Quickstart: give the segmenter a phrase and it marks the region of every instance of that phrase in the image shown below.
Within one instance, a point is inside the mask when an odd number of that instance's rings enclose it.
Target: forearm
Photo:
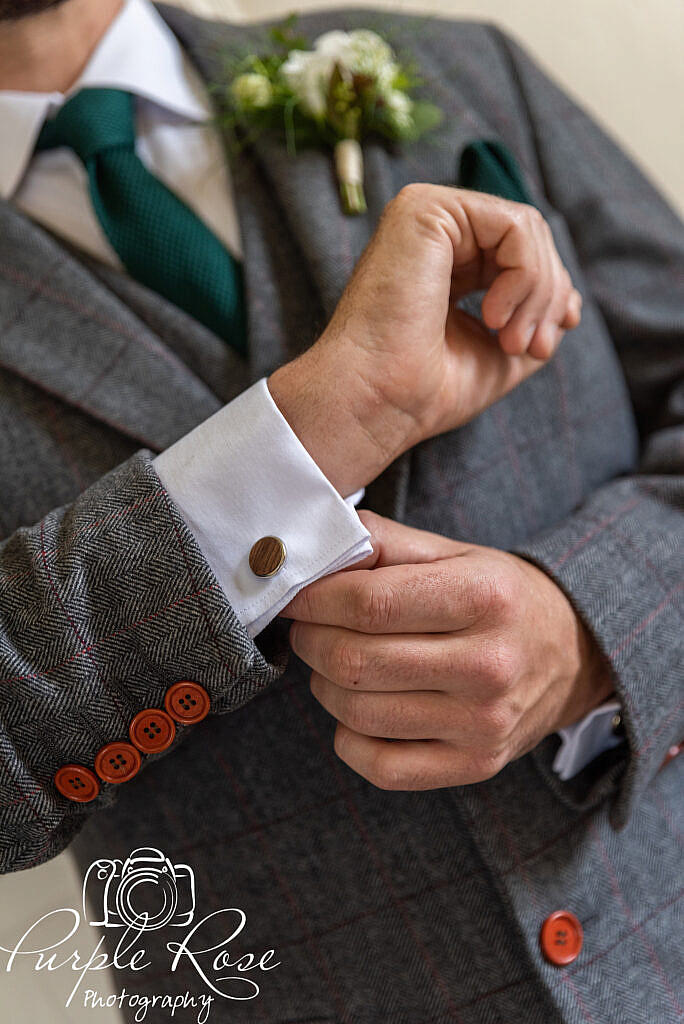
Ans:
[[[2,769],[0,780],[0,871],[14,870],[36,864],[57,854],[79,829],[89,813],[111,802],[117,788],[103,783],[97,798],[83,805],[67,799],[55,788],[54,773],[65,764],[78,763],[92,771],[98,749],[114,740],[128,741],[131,721],[142,708],[160,707],[171,684],[187,679],[199,683],[208,693],[212,712],[224,713],[242,704],[280,673],[277,667],[267,663],[238,620],[178,510],[154,472],[147,453],[139,453],[93,485],[71,505],[53,511],[32,528],[19,530],[0,546],[0,665],[2,716]]]
[[[269,390],[276,404],[294,432],[321,470],[341,495],[346,496],[366,486],[419,437],[411,417],[390,405],[373,382],[378,373],[365,365],[363,353],[347,344],[319,343],[298,358],[275,371],[268,379]]]

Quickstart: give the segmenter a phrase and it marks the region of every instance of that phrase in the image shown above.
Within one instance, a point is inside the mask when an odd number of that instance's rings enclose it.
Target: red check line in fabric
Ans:
[[[679,902],[684,896],[684,889],[681,889],[675,896],[662,903],[638,923],[624,933],[613,943],[587,960],[583,960],[567,968],[567,976],[574,976],[580,973],[612,952],[625,941],[634,935],[639,929]]]
[[[646,742],[635,752],[637,756],[642,756],[647,753],[659,737],[676,717],[684,706],[684,697],[667,716],[659,726],[650,736]]]
[[[145,497],[145,498],[92,523],[85,524],[73,533],[72,538],[75,539],[88,531],[95,529],[99,526],[114,519],[118,519],[146,505],[161,495],[167,492],[162,488]],[[16,582],[32,573],[34,569],[27,569],[20,572],[7,574],[2,581],[3,586],[12,581]],[[52,557],[58,553],[57,549],[46,549],[46,555]],[[42,551],[41,554],[36,554],[32,557],[36,563],[40,564],[42,560]]]
[[[613,658],[623,651],[635,637],[639,635],[672,601],[675,596],[684,588],[684,581],[671,590],[655,609],[654,609],[634,627],[624,639],[610,653],[610,657]]]
[[[104,316],[93,309],[78,302],[63,292],[42,282],[38,281],[8,265],[0,264],[0,275],[14,283],[22,285],[72,311],[99,325],[112,330],[123,337],[145,347],[157,357],[176,367],[181,365],[178,359],[166,346],[151,343],[145,336],[133,329],[125,327],[121,322],[109,317]]]
[[[630,926],[635,927],[656,971],[675,1011],[681,1017],[683,1012],[655,950],[652,944],[648,939],[641,925],[635,922],[634,917],[623,893],[606,848],[594,823],[590,822],[590,831],[597,846],[610,881],[611,889],[622,911]]]
[[[44,532],[45,524],[41,521],[40,541],[43,567],[46,574],[49,586],[58,604],[66,618],[76,638],[81,645],[81,651],[90,658],[95,673],[105,692],[109,693],[123,722],[127,721],[127,716],[111,687],[107,683],[92,656],[92,649],[82,635],[59,593],[52,573],[48,564],[44,541]]]
[[[636,507],[646,498],[643,494],[638,497],[632,498],[609,515],[597,523],[596,523],[578,540],[555,562],[550,567],[551,571],[555,571],[564,565],[566,561],[584,547],[587,543],[608,526],[622,515]]]
[[[174,608],[190,600],[198,597],[208,592],[220,589],[218,584],[212,584],[195,592],[187,594],[156,611],[92,642],[88,647],[63,661],[38,672],[4,678],[0,680],[0,685],[35,678],[40,678],[58,670],[73,662],[99,645],[143,624],[152,621]]]

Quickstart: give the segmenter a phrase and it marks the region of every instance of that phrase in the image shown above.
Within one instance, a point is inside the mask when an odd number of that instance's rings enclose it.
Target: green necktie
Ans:
[[[510,200],[534,205],[526,187],[523,176],[514,157],[504,145],[497,141],[478,140],[465,147],[460,160],[458,183],[461,187],[497,195]]]
[[[47,149],[63,146],[71,148],[86,166],[92,203],[103,230],[130,275],[186,311],[241,352],[246,352],[246,331],[241,266],[196,214],[145,167],[135,152],[133,95],[117,89],[94,88],[81,90],[63,105],[54,120],[45,123],[36,148]]]

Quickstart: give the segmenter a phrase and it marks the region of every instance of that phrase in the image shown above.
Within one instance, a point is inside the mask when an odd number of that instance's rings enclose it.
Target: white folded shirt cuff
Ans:
[[[556,754],[552,767],[562,780],[566,781],[576,775],[596,757],[603,752],[620,744],[624,740],[613,731],[613,719],[616,713],[620,711],[620,705],[614,701],[609,701],[592,710],[579,722],[558,731],[562,743]]]
[[[155,469],[168,493],[177,504],[230,603],[251,637],[255,637],[302,588],[326,574],[351,566],[372,552],[369,534],[355,512],[354,503],[363,497],[363,489],[345,500],[337,492],[298,439],[273,400],[264,377],[153,460]],[[283,566],[274,577],[257,577],[249,567],[249,553],[254,543],[264,536],[275,536],[284,543],[287,555]]]

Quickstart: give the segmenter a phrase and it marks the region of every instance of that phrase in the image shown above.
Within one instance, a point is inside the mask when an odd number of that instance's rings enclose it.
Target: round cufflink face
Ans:
[[[273,536],[266,536],[257,541],[251,548],[249,556],[249,565],[252,572],[259,577],[273,577],[280,571],[285,563],[287,555],[285,544],[281,539]]]
[[[131,741],[138,749],[147,754],[160,752],[168,748],[173,742],[176,732],[174,721],[168,713],[162,709],[153,707],[141,710],[133,719],[129,727],[129,734]]]
[[[104,746],[99,750],[95,758],[94,766],[97,774],[102,779],[107,782],[116,784],[128,781],[136,775],[140,768],[142,760],[140,753],[134,746],[124,741],[115,741]]]
[[[86,767],[78,764],[67,764],[59,768],[54,777],[54,782],[57,789],[62,795],[75,802],[88,802],[96,798],[100,791],[100,785],[94,773]]]
[[[185,725],[195,724],[203,719],[208,715],[210,708],[210,697],[204,688],[198,684],[190,681],[182,681],[173,685],[168,689],[164,698],[164,706],[169,715],[177,722]]]
[[[571,911],[560,910],[551,914],[543,923],[540,936],[540,944],[545,958],[552,964],[558,966],[565,966],[575,961],[579,955],[583,944],[583,931],[580,921]]]

